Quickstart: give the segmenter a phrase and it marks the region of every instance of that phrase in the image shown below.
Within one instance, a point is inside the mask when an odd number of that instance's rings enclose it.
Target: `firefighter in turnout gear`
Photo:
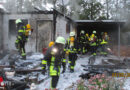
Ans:
[[[15,42],[15,45],[23,59],[26,59],[25,44],[27,41],[27,36],[25,35],[26,31],[25,28],[26,30],[26,28],[23,23],[21,19],[18,19],[15,21],[18,32],[17,38]]]
[[[50,41],[48,45],[48,47],[45,51],[44,54],[46,55],[47,50],[52,47],[55,43],[54,41]],[[44,68],[42,73],[45,74],[45,73],[44,69],[45,70]],[[44,62],[45,61],[46,62],[46,60],[41,60]],[[47,64],[47,67],[51,66]],[[45,64],[45,69],[46,67],[46,63]]]
[[[74,72],[74,68],[77,58],[77,51],[78,53],[77,49],[78,51],[77,40],[75,38],[75,32],[73,31],[74,32],[70,32],[70,36],[65,46],[65,47],[69,53],[68,57],[69,55],[69,62],[68,60],[69,66],[69,68],[71,73]]]
[[[86,46],[85,50],[87,50],[87,52],[91,50],[89,50],[90,48],[90,44],[89,39],[89,35],[90,34],[86,33]]]
[[[44,73],[46,70],[46,64],[48,66],[49,70],[49,75],[52,77],[51,82],[51,89],[55,89],[57,85],[59,79],[60,71],[61,66],[64,54],[64,49],[65,39],[62,37],[57,37],[57,38],[54,45],[47,49],[47,51],[42,61],[42,68]]]
[[[64,73],[66,69],[66,64],[65,53],[66,53],[64,48],[64,53],[62,63],[63,70],[62,73]],[[52,47],[54,45],[54,41],[52,41],[49,43],[49,47]]]
[[[102,31],[102,37],[100,45],[101,45],[101,50],[100,54],[106,56],[107,54],[107,49],[106,51],[107,48],[109,37],[106,31],[104,34]]]
[[[49,47],[53,46],[54,45],[54,41],[52,41],[49,43]]]
[[[86,50],[85,47],[86,49],[86,38],[85,31],[83,30],[81,30],[79,39],[80,43],[79,41],[80,45],[80,48],[81,52],[80,50],[81,54],[85,54]]]
[[[96,31],[93,31],[92,35],[90,37],[89,42],[90,40],[91,52],[93,56],[96,56],[97,43],[97,38],[95,34],[96,34]]]

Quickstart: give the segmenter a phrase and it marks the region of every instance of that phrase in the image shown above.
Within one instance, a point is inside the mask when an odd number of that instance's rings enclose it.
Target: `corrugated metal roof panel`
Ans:
[[[91,22],[89,23],[94,22],[103,22],[110,23],[108,22],[112,23],[110,22],[117,23],[125,23],[127,21],[125,20],[75,20],[76,23],[81,23],[79,22],[84,23],[86,22],[87,23]]]

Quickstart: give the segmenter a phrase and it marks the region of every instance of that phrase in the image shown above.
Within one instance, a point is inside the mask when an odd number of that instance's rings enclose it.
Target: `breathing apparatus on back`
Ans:
[[[75,36],[75,32],[70,32],[70,47],[74,46]]]
[[[30,36],[32,31],[31,29],[31,25],[29,24],[26,25],[26,30],[25,34],[26,36]]]

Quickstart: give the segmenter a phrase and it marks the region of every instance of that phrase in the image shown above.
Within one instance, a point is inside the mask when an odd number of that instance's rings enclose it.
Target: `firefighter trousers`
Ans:
[[[97,46],[91,46],[91,54],[95,56],[96,54]]]
[[[52,89],[56,88],[59,78],[58,74],[57,76],[50,76],[52,77],[51,82],[51,89]]]
[[[23,57],[21,58],[26,59],[26,55],[25,46],[25,41],[19,40],[18,44],[18,48],[17,48],[19,52],[19,54]]]
[[[103,55],[107,55],[107,49],[106,51],[107,46],[108,45],[105,44],[101,45],[101,50],[100,54]]]
[[[66,69],[66,62],[62,62],[62,65],[63,69],[62,73],[64,73]]]
[[[80,42],[81,54],[85,54],[86,50],[86,46],[85,43],[82,42],[81,44]]]
[[[75,63],[77,59],[77,54],[75,53],[69,53],[69,63],[70,73],[72,71],[73,73],[74,69]]]

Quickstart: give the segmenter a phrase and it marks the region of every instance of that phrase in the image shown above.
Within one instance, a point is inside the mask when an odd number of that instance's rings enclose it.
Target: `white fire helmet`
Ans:
[[[16,24],[21,23],[22,23],[22,20],[21,19],[17,19],[15,22]]]
[[[58,38],[57,36],[56,43],[66,44],[65,43],[65,38],[60,36]]]
[[[70,36],[75,36],[75,32],[73,30],[71,33],[70,31]]]
[[[86,32],[83,30],[81,30],[81,34],[84,34]]]

